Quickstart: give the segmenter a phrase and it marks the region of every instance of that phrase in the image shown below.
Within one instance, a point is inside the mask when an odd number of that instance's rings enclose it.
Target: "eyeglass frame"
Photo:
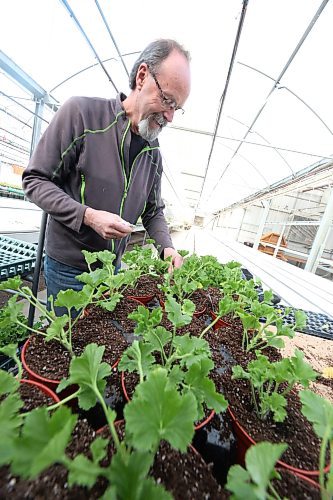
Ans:
[[[146,62],[146,64],[148,69],[152,76],[159,91],[161,100],[164,107],[168,108],[169,110],[180,111],[181,111],[181,115],[185,113],[185,110],[180,106],[178,106],[175,100],[166,96],[162,89],[154,72]]]

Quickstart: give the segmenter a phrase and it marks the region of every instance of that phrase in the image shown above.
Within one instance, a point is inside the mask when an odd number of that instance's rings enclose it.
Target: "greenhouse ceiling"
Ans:
[[[128,73],[139,52],[152,40],[163,37],[176,39],[190,51],[192,59],[192,90],[183,116],[175,116],[174,122],[159,136],[165,171],[164,196],[170,203],[206,212],[215,212],[268,189],[282,179],[295,177],[299,171],[332,162],[333,144],[333,113],[331,57],[333,42],[333,0],[211,0],[199,3],[169,0],[166,4],[145,0],[127,3],[108,0],[6,0],[2,4],[0,27],[0,46],[3,54],[10,59],[51,96],[43,112],[42,131],[52,116],[52,105],[63,102],[72,95],[114,97],[118,91],[129,92]],[[28,159],[36,104],[31,93],[18,84],[2,66],[0,73],[0,160],[25,166]],[[326,182],[333,185],[332,172]]]

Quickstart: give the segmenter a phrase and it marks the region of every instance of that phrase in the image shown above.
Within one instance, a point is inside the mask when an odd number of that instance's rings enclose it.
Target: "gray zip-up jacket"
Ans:
[[[125,250],[128,238],[106,241],[83,222],[85,210],[89,207],[117,214],[134,225],[141,216],[145,228],[156,243],[160,251],[167,247],[173,247],[163,212],[164,206],[161,196],[162,161],[157,140],[143,148],[134,160],[132,166],[129,165],[130,134],[130,122],[125,113],[119,94],[116,99],[109,100],[100,98],[74,97],[65,102],[57,112],[39,142],[23,175],[23,187],[28,198],[50,215],[46,238],[46,254],[60,262],[84,270],[86,267],[82,250],[95,251],[109,249],[116,253],[118,265]]]

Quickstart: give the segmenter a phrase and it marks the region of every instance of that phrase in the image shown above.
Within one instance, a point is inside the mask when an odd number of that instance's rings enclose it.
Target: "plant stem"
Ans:
[[[200,339],[204,336],[207,331],[213,327],[222,316],[217,316],[213,321],[213,322],[208,325],[203,331],[200,335],[199,337]]]
[[[325,462],[326,450],[328,443],[329,438],[331,431],[328,425],[325,430],[325,431],[321,445],[320,453],[319,468],[320,475],[319,476],[319,481],[323,498],[325,498],[326,494],[325,489],[325,478],[324,474]],[[332,461],[332,456],[331,459]],[[328,494],[327,497],[328,499]]]
[[[57,403],[55,403],[52,405],[46,407],[46,410],[49,411],[54,410],[72,400],[73,399],[74,399],[79,395],[80,389],[71,395],[61,400]],[[34,410],[30,410],[30,411],[23,413],[19,414],[23,417],[24,417],[32,412]]]
[[[103,398],[96,385],[93,388],[93,389],[102,407],[105,414],[110,431],[117,450],[121,455],[124,461],[126,457],[126,454],[125,450],[121,447],[119,438],[115,428],[114,423],[110,418],[107,406]]]
[[[276,500],[281,500],[281,498],[276,491],[271,482],[268,485],[268,490],[270,490],[273,496]]]
[[[255,407],[255,410],[259,418],[260,418],[261,413],[260,412],[257,404],[255,392],[254,387],[251,381],[250,382],[251,391],[252,395],[252,399]]]

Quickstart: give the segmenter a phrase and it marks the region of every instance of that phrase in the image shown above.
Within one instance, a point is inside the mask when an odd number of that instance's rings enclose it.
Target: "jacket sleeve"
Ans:
[[[82,115],[80,111],[80,98],[73,97],[64,103],[56,113],[35,149],[27,167],[23,173],[23,188],[27,197],[38,206],[58,221],[76,232],[80,230],[86,207],[80,203],[79,198],[75,200],[75,193],[68,194],[69,189],[66,180],[76,166],[82,141],[84,130]],[[74,192],[79,193],[79,185]]]
[[[155,245],[157,248],[160,255],[163,255],[163,250],[169,247],[174,248],[163,212],[165,206],[161,197],[161,191],[162,163],[160,159],[155,176],[154,183],[150,192],[142,218],[143,224],[150,237],[155,240]]]

